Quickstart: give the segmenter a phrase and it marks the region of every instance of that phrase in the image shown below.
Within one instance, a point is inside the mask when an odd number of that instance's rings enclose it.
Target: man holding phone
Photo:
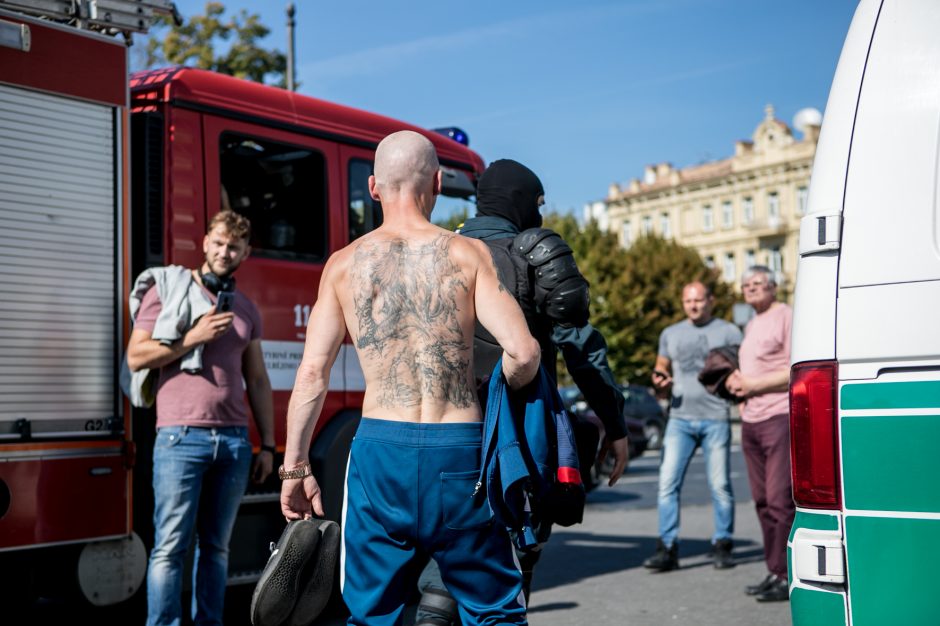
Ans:
[[[663,442],[658,495],[659,535],[656,552],[643,563],[646,568],[659,572],[678,569],[678,542],[681,488],[688,465],[698,446],[703,449],[708,482],[714,506],[713,563],[718,570],[733,567],[732,538],[734,519],[734,503],[730,477],[730,453],[731,435],[728,402],[708,392],[697,378],[711,349],[742,343],[742,333],[736,326],[724,320],[711,317],[714,298],[709,288],[698,280],[685,285],[682,292],[682,306],[687,318],[666,328],[660,336],[658,352],[651,381],[659,394],[670,399],[670,413]]]
[[[234,291],[219,291],[217,296],[216,307],[216,313],[222,313],[231,312],[235,296]]]
[[[157,433],[153,451],[154,543],[147,572],[148,626],[180,623],[182,613],[181,592],[185,557],[195,528],[197,537],[194,570],[195,623],[222,623],[228,567],[228,546],[237,513],[250,474],[255,483],[263,482],[272,471],[274,454],[273,397],[261,350],[261,317],[255,305],[236,288],[233,274],[249,254],[250,226],[248,219],[231,211],[222,211],[210,221],[203,244],[205,259],[198,271],[175,266],[147,270],[156,276],[155,284],[143,295],[126,352],[129,370],[159,369],[156,390]],[[173,342],[162,337],[168,321],[179,310],[195,311],[207,301],[214,304]],[[248,411],[244,399],[246,389],[262,447],[253,462],[248,430]]]

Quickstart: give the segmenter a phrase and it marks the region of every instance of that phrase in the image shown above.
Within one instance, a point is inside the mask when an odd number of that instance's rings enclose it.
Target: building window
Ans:
[[[735,258],[733,253],[726,253],[724,257],[723,266],[723,271],[722,278],[727,282],[732,282],[736,280],[736,273]]]
[[[641,226],[643,235],[647,235],[651,234],[653,230],[652,221],[652,216],[643,216]]]
[[[702,227],[703,231],[707,232],[711,232],[714,228],[713,211],[711,205],[705,205],[702,209]]]
[[[715,268],[715,258],[713,255],[709,255],[705,257],[704,261],[707,267],[711,269]]]
[[[755,251],[752,249],[748,249],[745,254],[745,263],[747,269],[754,266],[757,264]]]
[[[806,186],[802,186],[797,189],[797,210],[799,215],[805,215],[808,207],[808,189]]]
[[[733,228],[734,223],[733,204],[729,201],[725,201],[722,205],[722,227],[726,229]]]
[[[743,216],[743,221],[745,224],[749,224],[753,222],[754,218],[754,208],[753,199],[750,197],[745,197],[742,202]]]
[[[631,222],[628,220],[622,223],[621,230],[621,238],[623,247],[626,248],[630,247],[632,243],[632,237]]]
[[[779,196],[777,192],[772,192],[768,194],[768,221],[771,226],[779,223],[780,215],[780,209]]]
[[[783,271],[783,263],[782,254],[780,246],[773,246],[768,253],[768,268],[778,274]]]
[[[320,262],[326,257],[327,209],[327,186],[326,161],[323,155],[315,150],[255,137],[225,132],[220,137],[220,177],[223,208],[230,208],[250,219],[252,227],[251,242],[252,256],[308,262]]]
[[[660,225],[661,233],[663,238],[672,238],[670,216],[667,212],[660,215]]]

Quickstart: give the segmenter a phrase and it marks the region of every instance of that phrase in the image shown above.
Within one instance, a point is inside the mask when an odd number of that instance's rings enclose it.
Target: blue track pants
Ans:
[[[463,626],[510,624],[526,624],[522,579],[507,529],[495,525],[485,498],[473,496],[479,472],[482,425],[478,423],[420,424],[363,418],[352,445],[347,473],[341,561],[341,584],[343,597],[351,613],[348,623],[361,626],[396,626],[401,623],[404,604],[415,592],[417,579],[429,556],[437,561],[445,584],[457,601]]]

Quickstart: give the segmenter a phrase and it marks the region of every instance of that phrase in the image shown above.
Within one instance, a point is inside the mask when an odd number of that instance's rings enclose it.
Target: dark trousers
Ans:
[[[789,417],[784,414],[775,416],[763,422],[752,423],[744,422],[742,426],[742,446],[747,464],[750,487],[762,531],[765,559],[769,572],[783,578],[787,577],[787,563],[786,556],[787,542],[795,514],[795,507],[792,495],[789,441]]]

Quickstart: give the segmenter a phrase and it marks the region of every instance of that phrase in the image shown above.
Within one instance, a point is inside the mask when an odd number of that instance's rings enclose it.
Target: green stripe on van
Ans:
[[[845,603],[843,594],[811,590],[797,587],[793,589],[790,597],[792,622],[793,626],[845,626],[846,622]]]
[[[912,512],[940,512],[940,490],[937,486],[937,479],[940,475],[940,415],[897,415],[893,416],[864,416],[844,417],[840,420],[841,430],[845,503],[848,509]]]
[[[841,409],[846,410],[869,409],[916,409],[940,407],[940,381],[914,381],[908,382],[849,384],[843,386],[841,392]]]
[[[845,519],[846,545],[849,577],[848,584],[853,626],[918,625],[936,625],[940,619],[940,596],[938,592],[936,566],[940,559],[940,520],[867,517],[849,515]],[[936,489],[934,480],[925,479],[920,482],[926,488]]]
[[[838,519],[835,515],[827,514],[810,513],[802,511],[797,511],[794,520],[789,537],[788,541],[792,542],[796,531],[801,528],[832,531],[839,530]]]

